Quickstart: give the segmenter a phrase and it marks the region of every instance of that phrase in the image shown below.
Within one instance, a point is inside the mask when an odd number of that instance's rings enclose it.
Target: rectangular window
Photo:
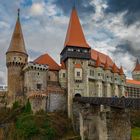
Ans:
[[[40,90],[41,90],[42,84],[37,84],[37,89]]]
[[[65,78],[65,73],[63,73],[63,78]]]
[[[92,70],[90,70],[90,76],[94,76],[94,71]]]
[[[80,72],[77,72],[77,77],[80,77]]]

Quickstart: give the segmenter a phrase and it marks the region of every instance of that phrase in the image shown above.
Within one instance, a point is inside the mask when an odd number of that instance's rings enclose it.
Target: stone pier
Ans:
[[[81,139],[82,140],[130,140],[131,138],[131,126],[130,122],[129,111],[125,109],[119,109],[102,106],[103,105],[98,106],[87,104],[80,104],[76,102],[75,102],[73,106],[73,120],[72,118],[74,128],[76,132],[80,133]]]

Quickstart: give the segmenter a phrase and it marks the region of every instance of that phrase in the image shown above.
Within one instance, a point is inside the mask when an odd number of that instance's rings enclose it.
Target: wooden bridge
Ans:
[[[100,105],[110,106],[111,107],[123,109],[127,108],[138,109],[139,111],[140,107],[140,98],[127,98],[121,97],[123,98],[111,97],[75,97],[73,100],[76,102],[83,103],[81,104],[86,104],[86,103],[99,106]]]

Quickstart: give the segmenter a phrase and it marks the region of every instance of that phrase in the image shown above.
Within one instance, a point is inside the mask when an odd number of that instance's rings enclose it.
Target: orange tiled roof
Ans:
[[[20,52],[26,54],[27,54],[27,52],[25,48],[25,45],[23,35],[21,26],[19,16],[18,16],[15,27],[12,37],[9,48],[8,47],[7,53],[12,52]]]
[[[128,79],[126,79],[126,83],[129,84],[140,85],[140,81]]]
[[[82,26],[81,26],[77,12],[75,8],[73,8],[72,11],[70,19],[68,28],[66,37],[64,46],[74,46],[79,47],[90,48],[86,41],[82,28]]]
[[[109,56],[97,51],[98,50],[92,49],[91,52],[91,59],[95,61],[97,60],[98,56],[99,55],[101,63],[104,64],[106,63],[106,58],[108,62],[108,64],[111,68],[113,66],[113,62]]]
[[[53,59],[49,54],[45,54],[43,55],[42,55],[33,61],[36,62],[34,63],[41,64],[48,65],[50,70],[59,70],[60,68],[60,67]]]
[[[75,64],[75,68],[82,68],[81,64]]]
[[[109,67],[113,69],[111,70],[116,73],[120,72],[119,71],[119,69],[116,65],[116,63],[114,67],[114,64],[111,58],[107,55],[97,51],[98,50],[92,49],[91,50],[91,59],[97,62],[98,58],[98,55],[100,59],[100,63],[105,66],[103,67],[106,67],[106,62],[107,60],[107,65],[109,66],[107,66],[109,70]]]
[[[31,98],[42,98],[47,97],[47,94],[35,93],[33,93],[28,96],[29,100]]]

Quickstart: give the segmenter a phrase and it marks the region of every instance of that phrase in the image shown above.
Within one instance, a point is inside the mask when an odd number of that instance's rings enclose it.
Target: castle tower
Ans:
[[[78,95],[79,96],[88,96],[89,92],[88,83],[88,68],[87,70],[88,64],[88,60],[89,60],[91,56],[90,52],[91,48],[90,47],[87,43],[83,32],[82,27],[80,23],[76,8],[74,6],[71,13],[71,15],[67,32],[65,42],[64,47],[61,53],[61,63],[64,62],[66,67],[67,73],[67,90],[68,96],[67,94],[68,100],[68,115],[71,119],[72,117],[72,109],[73,97]]]
[[[8,73],[8,106],[11,107],[13,102],[17,100],[21,97],[22,99],[23,95],[23,91],[24,75],[22,72],[23,67],[24,67],[28,60],[28,55],[25,48],[25,45],[23,36],[20,21],[20,12],[18,8],[18,15],[15,27],[10,44],[10,45],[6,53],[6,62]]]
[[[140,65],[138,59],[137,59],[135,68],[134,69],[132,73],[132,76],[134,80],[136,80],[140,81]]]

